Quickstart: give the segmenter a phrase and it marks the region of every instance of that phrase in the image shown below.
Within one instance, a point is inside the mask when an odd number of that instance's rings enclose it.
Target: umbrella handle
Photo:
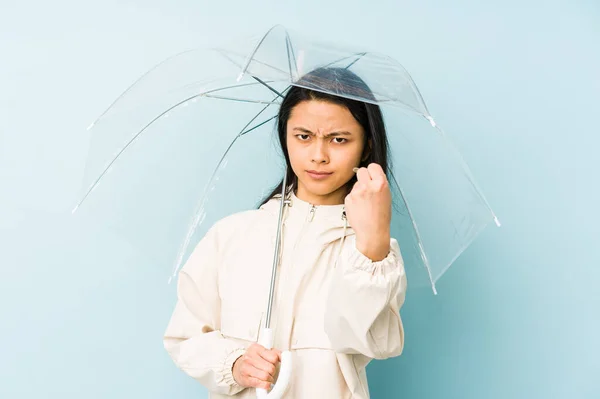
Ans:
[[[256,391],[258,399],[278,399],[282,398],[289,384],[292,371],[292,355],[290,351],[284,351],[281,355],[281,365],[278,377],[276,382],[268,393],[265,389],[258,388]],[[267,349],[272,349],[273,343],[273,330],[269,328],[264,328],[258,343]]]

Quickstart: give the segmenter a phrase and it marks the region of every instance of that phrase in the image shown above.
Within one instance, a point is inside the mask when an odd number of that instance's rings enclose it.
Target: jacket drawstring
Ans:
[[[341,255],[341,254],[346,236],[348,224],[345,210],[343,210],[342,214],[342,218],[344,221],[344,226],[342,236],[340,241],[340,245],[338,251],[334,264],[334,268],[336,268],[338,260]]]

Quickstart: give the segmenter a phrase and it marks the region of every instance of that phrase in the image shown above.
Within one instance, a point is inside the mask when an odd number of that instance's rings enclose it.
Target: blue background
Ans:
[[[165,285],[170,266],[165,260],[142,253],[104,229],[93,232],[78,229],[69,212],[78,193],[88,142],[85,128],[127,86],[154,64],[179,51],[262,31],[277,23],[316,35],[378,50],[397,58],[412,74],[435,118],[458,145],[504,226],[488,228],[438,283],[439,296],[416,290],[403,309],[407,337],[405,353],[397,359],[373,363],[368,369],[373,398],[599,398],[599,328],[600,202],[597,117],[600,113],[600,6],[597,1],[372,1],[234,2],[107,0],[102,2],[38,1],[1,3],[0,7],[0,398],[204,398],[205,390],[175,367],[162,348],[161,337],[173,307],[174,287]]]

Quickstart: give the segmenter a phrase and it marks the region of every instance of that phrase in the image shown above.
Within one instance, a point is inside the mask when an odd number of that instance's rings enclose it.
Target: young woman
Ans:
[[[287,164],[288,184],[281,242],[281,260],[273,305],[272,324],[275,330],[274,349],[268,350],[257,344],[268,298],[282,185],[275,189],[257,209],[231,215],[219,221],[206,233],[179,274],[177,304],[164,337],[165,347],[178,367],[205,386],[214,398],[256,398],[255,388],[268,389],[275,380],[282,350],[291,350],[294,360],[292,378],[285,397],[297,399],[369,398],[365,368],[371,359],[383,359],[400,355],[404,344],[404,333],[399,311],[404,301],[407,282],[398,242],[390,237],[391,195],[386,174],[388,167],[388,148],[383,118],[378,106],[293,85],[283,100],[278,117],[278,136]],[[304,86],[329,84],[346,85],[365,97],[371,91],[359,77],[345,69],[325,68],[308,73],[300,83]]]

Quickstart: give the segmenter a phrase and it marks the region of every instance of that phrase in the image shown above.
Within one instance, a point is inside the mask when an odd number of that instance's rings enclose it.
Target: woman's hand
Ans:
[[[391,193],[386,175],[380,165],[373,163],[366,168],[357,169],[357,181],[350,193],[345,199],[345,207],[348,220],[356,235],[356,245],[358,250],[373,261],[380,261],[388,255],[390,248],[391,198]]]
[[[271,384],[275,382],[276,367],[281,360],[281,352],[275,349],[269,350],[258,344],[254,343],[247,349],[245,354],[241,356],[234,362],[233,369],[233,377],[240,386],[247,388],[262,388],[268,390],[271,388]]]

